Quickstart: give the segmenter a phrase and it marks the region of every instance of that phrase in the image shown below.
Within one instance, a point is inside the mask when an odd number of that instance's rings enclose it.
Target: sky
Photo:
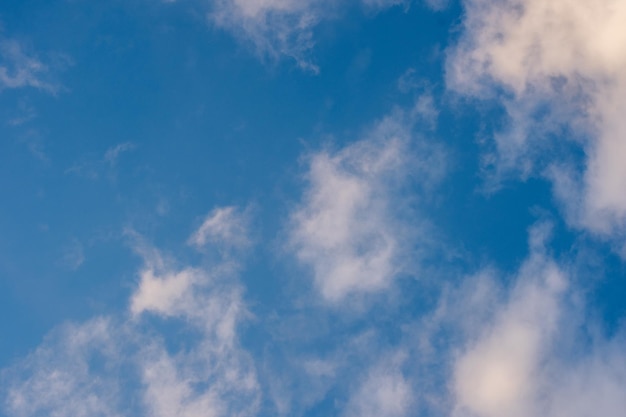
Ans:
[[[54,0],[20,0],[0,3],[0,417],[329,417],[622,417],[626,406],[626,84],[626,0]]]

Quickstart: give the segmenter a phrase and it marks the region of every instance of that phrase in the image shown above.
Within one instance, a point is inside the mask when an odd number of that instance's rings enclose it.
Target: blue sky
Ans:
[[[153,416],[532,417],[621,416],[626,408],[625,272],[626,244],[626,33],[624,0],[266,0],[116,0],[105,2],[23,0],[0,4],[0,411],[1,416]]]

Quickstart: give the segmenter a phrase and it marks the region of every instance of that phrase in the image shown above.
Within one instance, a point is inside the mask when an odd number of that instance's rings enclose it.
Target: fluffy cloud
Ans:
[[[442,174],[443,160],[441,153],[425,147],[421,155],[413,155],[411,130],[416,115],[406,112],[399,112],[382,120],[366,138],[335,152],[326,150],[310,155],[307,177],[308,184],[302,204],[292,215],[289,244],[301,262],[312,268],[315,284],[325,299],[332,302],[340,301],[350,294],[369,293],[388,287],[395,276],[402,272],[407,272],[409,251],[414,243],[427,241],[425,228],[415,219],[408,219],[406,211],[409,201],[401,197],[410,175],[419,176],[424,185],[433,182]],[[421,251],[416,249],[413,256]]]
[[[496,135],[495,167],[501,174],[515,169],[523,175],[542,174],[554,181],[557,196],[564,204],[569,220],[574,224],[601,234],[610,234],[616,226],[623,230],[626,225],[626,169],[622,159],[626,149],[626,125],[622,116],[626,111],[626,32],[622,29],[626,17],[626,3],[620,0],[603,0],[591,2],[583,0],[465,0],[464,29],[458,45],[449,51],[447,73],[448,85],[459,92],[483,98],[497,96],[504,104],[510,118],[510,126]],[[576,152],[565,153],[568,148],[583,147],[585,160],[576,161]]]
[[[539,387],[535,379],[541,363],[541,358],[555,333],[560,313],[558,306],[560,296],[565,288],[565,280],[558,266],[536,254],[523,267],[518,285],[514,290],[509,304],[499,311],[490,326],[480,330],[478,340],[471,342],[469,347],[459,358],[455,365],[454,380],[454,388],[457,400],[457,414],[461,415],[468,410],[479,416],[492,417],[518,417],[534,415],[538,410],[533,409],[531,400]]]
[[[529,417],[539,415],[554,417],[581,417],[598,412],[605,416],[617,416],[622,414],[626,401],[622,394],[626,388],[626,350],[616,347],[624,341],[621,336],[611,339],[596,337],[592,344],[584,343],[584,309],[571,303],[575,292],[570,286],[567,272],[546,254],[541,242],[545,229],[534,229],[533,234],[538,238],[531,246],[531,255],[521,268],[506,302],[491,307],[491,317],[468,328],[468,340],[454,360],[451,385],[453,402],[452,415],[456,417]]]
[[[204,416],[254,416],[259,408],[260,392],[255,369],[249,354],[239,346],[237,328],[246,313],[239,286],[232,281],[234,270],[231,259],[208,268],[181,267],[136,237],[136,250],[143,256],[145,265],[139,273],[140,281],[130,300],[130,315],[97,318],[78,325],[67,325],[53,332],[36,351],[1,374],[5,409],[8,416],[107,416],[134,415],[195,417]],[[175,323],[177,331],[172,334],[163,324]]]

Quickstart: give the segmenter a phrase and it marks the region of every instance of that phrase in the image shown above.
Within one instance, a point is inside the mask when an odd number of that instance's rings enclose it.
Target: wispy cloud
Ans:
[[[108,148],[103,155],[93,158],[86,158],[81,161],[76,163],[65,170],[65,174],[74,174],[95,180],[105,175],[113,179],[116,177],[116,168],[118,167],[118,163],[122,155],[135,149],[136,145],[132,142],[123,142]]]
[[[83,417],[97,415],[111,417],[120,415],[120,401],[118,381],[114,372],[94,372],[94,368],[100,366],[104,369],[111,369],[123,361],[112,323],[107,318],[96,318],[80,325],[68,324],[60,327],[47,336],[43,344],[30,355],[11,368],[2,372],[2,393],[5,397],[3,403],[5,411],[9,416],[56,415],[60,417],[78,416]]]
[[[452,416],[501,417],[527,417],[541,415],[552,417],[564,416],[583,417],[601,408],[603,415],[614,417],[621,414],[626,401],[620,393],[626,389],[626,351],[615,348],[623,342],[621,334],[611,338],[591,334],[586,326],[592,326],[586,313],[584,299],[573,284],[568,266],[552,259],[546,249],[549,227],[542,223],[530,230],[530,255],[520,268],[509,291],[503,292],[493,288],[481,292],[492,296],[471,297],[469,293],[462,296],[469,300],[482,299],[485,303],[471,310],[463,309],[465,317],[458,317],[459,323],[465,322],[462,341],[451,349],[458,352],[452,356],[449,404]],[[497,287],[502,284],[487,280],[485,285]],[[479,311],[480,321],[471,319],[474,311]]]
[[[550,224],[541,222],[533,226],[529,234],[529,254],[516,271],[508,274],[487,266],[455,283],[448,281],[443,285],[438,306],[414,322],[402,324],[404,337],[399,345],[406,358],[398,370],[399,374],[411,388],[411,413],[458,417],[530,417],[539,415],[551,417],[571,416],[582,417],[601,409],[603,415],[619,417],[626,401],[620,393],[626,389],[626,352],[623,348],[626,327],[622,326],[611,336],[602,332],[583,291],[577,284],[578,271],[575,263],[565,259],[554,259],[549,248],[552,230]],[[395,368],[387,366],[387,373]]]
[[[24,100],[19,100],[15,115],[7,121],[8,125],[15,127],[23,125],[37,117],[37,113],[35,109],[28,101]]]
[[[495,135],[496,150],[491,161],[499,175],[518,171],[522,176],[543,175],[552,180],[570,222],[598,233],[610,235],[616,226],[623,233],[626,226],[626,200],[623,191],[626,186],[626,170],[622,161],[626,144],[626,125],[622,116],[626,111],[626,35],[622,23],[626,18],[626,4],[618,0],[605,0],[590,2],[583,0],[562,0],[546,2],[541,0],[468,0],[464,2],[466,12],[460,41],[448,54],[447,78],[449,87],[464,94],[484,98],[498,98],[507,110],[510,121],[508,127]],[[579,147],[585,151],[584,161],[577,160],[576,152],[566,152]]]
[[[81,324],[67,324],[53,331],[35,352],[1,373],[4,410],[8,416],[52,415],[59,416],[117,416],[130,414],[141,416],[254,416],[259,408],[260,393],[254,365],[248,354],[240,347],[237,328],[246,313],[239,286],[233,282],[232,260],[225,266],[218,262],[211,267],[176,266],[176,262],[131,233],[136,250],[143,257],[144,265],[139,274],[139,283],[130,298],[130,314],[94,318]],[[184,340],[171,340],[179,336],[167,332],[162,325],[167,322],[175,322],[179,330],[190,336]]]
[[[61,259],[61,263],[67,268],[74,271],[78,269],[84,263],[85,259],[84,249],[83,245],[79,240],[73,239],[70,243],[65,246]]]
[[[415,398],[412,385],[403,374],[402,369],[403,362],[407,359],[403,352],[395,352],[384,357],[369,369],[357,389],[350,398],[343,415],[347,417],[401,417],[410,415]]]
[[[136,319],[146,315],[155,314],[166,319],[177,319],[181,326],[186,323],[189,331],[197,333],[198,339],[175,354],[170,353],[161,340],[152,338],[141,348],[139,357],[140,377],[146,387],[142,397],[150,415],[165,417],[175,415],[190,417],[209,415],[224,416],[254,416],[259,406],[260,394],[254,366],[249,355],[238,346],[237,326],[245,311],[239,288],[226,284],[220,284],[217,272],[190,268],[171,270],[167,267],[159,273],[149,266],[141,274],[139,286],[131,301],[131,312]],[[166,266],[162,259],[155,263]],[[148,265],[155,265],[153,259]]]
[[[236,207],[230,206],[216,209],[209,213],[201,225],[189,238],[188,243],[200,249],[206,245],[210,244],[224,248],[242,249],[251,244],[248,232],[248,214],[240,212]]]
[[[327,301],[337,302],[352,294],[376,292],[389,286],[397,275],[409,270],[408,249],[428,240],[426,226],[407,214],[409,203],[402,191],[413,175],[420,178],[422,185],[436,182],[443,173],[445,164],[441,149],[425,146],[415,153],[412,129],[419,113],[398,111],[375,125],[364,139],[337,151],[326,150],[310,155],[308,159],[307,187],[301,204],[291,217],[289,245],[301,262],[311,268],[316,286]]]
[[[338,17],[345,7],[349,5],[350,1],[308,0],[213,0],[212,5],[212,10],[209,15],[209,20],[217,26],[230,31],[247,42],[251,43],[262,58],[275,60],[284,56],[292,58],[300,68],[316,73],[320,70],[311,59],[310,52],[315,44],[314,31],[316,27],[320,22]],[[407,2],[403,0],[359,0],[365,8],[380,10]]]
[[[110,148],[106,151],[103,158],[104,162],[105,162],[112,166],[115,166],[119,157],[122,153],[130,151],[135,148],[135,144],[131,142],[124,142],[126,143],[121,143]]]
[[[16,40],[5,38],[0,35],[0,90],[7,89],[30,87],[46,91],[53,94],[59,91],[60,86],[52,80],[49,66],[41,61],[35,54],[28,53],[23,44]]]

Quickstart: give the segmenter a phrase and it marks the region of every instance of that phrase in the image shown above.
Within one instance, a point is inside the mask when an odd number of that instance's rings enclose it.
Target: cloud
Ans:
[[[116,165],[117,160],[122,153],[127,152],[135,148],[135,144],[128,142],[124,142],[126,143],[121,143],[115,146],[110,148],[105,152],[103,160],[107,163],[112,166]]]
[[[23,99],[18,101],[17,111],[13,117],[7,120],[7,124],[14,127],[21,126],[31,121],[37,117],[37,113],[34,107],[26,100]]]
[[[203,268],[188,266],[177,267],[178,262],[166,256],[133,234],[136,252],[142,254],[144,265],[139,273],[139,283],[131,296],[129,313],[94,318],[81,324],[67,324],[53,331],[37,350],[0,374],[4,409],[8,416],[119,416],[123,415],[196,417],[203,416],[256,416],[260,402],[260,390],[252,358],[239,344],[238,325],[247,315],[239,286],[235,283],[234,268],[230,260]],[[174,324],[175,332],[168,324]]]
[[[441,11],[446,9],[449,5],[450,1],[448,0],[424,0],[424,4],[428,7],[434,11]]]
[[[447,80],[449,87],[463,94],[480,98],[496,98],[502,102],[509,116],[509,126],[495,135],[495,151],[490,160],[498,175],[515,172],[524,176],[540,174],[552,180],[570,222],[599,234],[611,235],[616,227],[623,233],[626,223],[626,200],[623,191],[626,186],[626,169],[621,158],[626,149],[626,123],[622,116],[626,111],[626,35],[622,23],[626,18],[626,3],[620,0],[602,0],[591,2],[583,0],[466,0],[462,35],[457,45],[448,51]],[[584,150],[584,158],[578,161],[576,148]]]
[[[95,158],[84,158],[80,161],[74,164],[65,170],[66,174],[73,174],[94,180],[96,180],[103,176],[108,176],[109,179],[113,181],[116,179],[118,162],[121,155],[136,148],[135,144],[131,142],[124,142],[111,147],[106,150],[102,156],[99,155]]]
[[[451,386],[451,408],[453,417],[529,417],[539,415],[550,417],[581,417],[598,412],[601,406],[603,416],[617,416],[622,414],[626,401],[621,394],[626,388],[626,352],[616,347],[623,342],[621,335],[611,339],[594,337],[591,345],[585,342],[589,337],[585,332],[585,307],[573,301],[578,297],[565,268],[549,257],[544,246],[545,228],[535,228],[531,234],[531,253],[520,269],[506,300],[491,307],[490,318],[467,328],[466,341],[453,360]]]
[[[416,155],[411,130],[419,114],[399,111],[377,123],[366,138],[337,151],[325,150],[311,155],[308,159],[307,185],[301,205],[292,213],[289,234],[289,247],[303,264],[311,268],[315,284],[325,299],[336,303],[349,295],[371,293],[388,287],[397,275],[409,270],[408,250],[414,258],[419,251],[413,244],[427,241],[427,227],[406,213],[409,203],[402,191],[412,176],[418,177],[421,184],[428,185],[436,182],[443,175],[444,159],[440,150],[425,146]]]
[[[555,333],[560,311],[558,307],[558,298],[564,287],[564,282],[560,271],[553,265],[545,264],[539,259],[533,259],[524,267],[532,269],[540,268],[538,276],[529,277],[530,283],[523,276],[519,288],[515,288],[511,303],[501,310],[492,324],[484,330],[479,339],[471,343],[469,348],[459,358],[454,367],[454,389],[457,400],[456,415],[463,415],[464,411],[469,410],[476,415],[485,417],[526,416],[537,415],[531,401],[538,387],[535,378],[541,364],[541,358]]]
[[[0,90],[31,87],[45,91],[53,94],[59,91],[60,86],[50,80],[50,71],[48,66],[42,62],[35,56],[26,52],[24,46],[16,40],[4,38],[0,36]]]
[[[50,415],[57,417],[120,416],[119,389],[117,378],[107,372],[95,373],[95,368],[101,366],[103,370],[115,363],[121,362],[120,352],[113,334],[112,324],[107,318],[96,318],[80,325],[69,324],[61,327],[50,334],[39,348],[19,363],[1,374],[4,389],[0,390],[5,396],[4,405],[8,416],[27,416]]]
[[[312,415],[329,405],[335,410],[325,412],[343,416],[364,416],[375,415],[383,417],[408,415],[416,404],[412,376],[405,373],[410,358],[401,346],[390,343],[386,336],[387,329],[378,328],[369,321],[364,329],[355,329],[355,321],[342,322],[343,311],[337,315],[328,309],[317,307],[300,320],[308,321],[307,325],[294,325],[294,318],[286,314],[278,319],[290,322],[291,339],[273,338],[270,350],[276,349],[277,343],[280,348],[270,357],[265,356],[261,378],[266,381],[268,396],[276,412],[266,413],[290,416]],[[319,319],[325,316],[333,323],[322,324]],[[318,327],[327,327],[322,332]]]
[[[235,284],[221,283],[219,274],[224,272],[219,266],[213,271],[204,271],[197,268],[171,269],[166,260],[152,252],[145,268],[141,273],[141,281],[131,300],[131,311],[134,318],[152,314],[169,319],[178,319],[181,326],[185,322],[190,331],[196,331],[198,339],[172,356],[162,341],[153,338],[141,349],[138,361],[141,369],[141,379],[145,385],[144,400],[152,415],[165,417],[173,415],[192,417],[209,415],[220,416],[243,416],[254,415],[259,405],[260,397],[254,366],[249,355],[238,347],[237,326],[245,312],[240,290]]]
[[[251,244],[247,231],[248,227],[248,221],[247,214],[239,212],[235,207],[230,206],[215,209],[207,215],[204,221],[197,231],[192,234],[187,243],[200,249],[209,243],[224,248],[243,248]]]
[[[292,58],[302,69],[317,73],[319,69],[310,58],[309,54],[315,43],[314,38],[314,29],[323,21],[336,18],[349,3],[348,1],[312,0],[213,0],[209,20],[216,26],[232,32],[247,42],[252,44],[261,57],[276,60],[284,56]],[[365,8],[379,10],[405,3],[405,0],[361,0],[360,2]]]
[[[82,243],[78,239],[73,239],[69,244],[65,246],[61,259],[62,265],[75,272],[84,263],[85,259],[84,248]]]
[[[369,371],[359,387],[349,400],[344,415],[348,417],[400,417],[409,415],[413,401],[414,395],[411,384],[407,380],[402,373],[401,366],[406,357],[401,351],[388,358],[384,358]]]

